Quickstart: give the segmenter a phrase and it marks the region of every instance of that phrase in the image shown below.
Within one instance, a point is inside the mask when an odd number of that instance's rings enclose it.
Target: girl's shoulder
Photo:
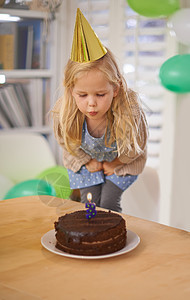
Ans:
[[[133,116],[137,118],[139,118],[141,116],[142,112],[141,100],[138,94],[134,91],[130,89],[127,92],[128,97],[130,105],[130,108]]]
[[[129,99],[131,105],[139,105],[140,103],[140,98],[138,93],[131,89],[128,89],[127,91],[127,95]]]

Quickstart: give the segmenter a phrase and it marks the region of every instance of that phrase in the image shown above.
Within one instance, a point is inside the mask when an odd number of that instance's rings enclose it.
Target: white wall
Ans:
[[[174,147],[173,166],[172,189],[171,197],[171,201],[170,222],[171,226],[178,227],[190,231],[190,174],[189,176],[190,168],[190,93],[182,95],[178,97],[176,109],[176,123],[175,136]]]

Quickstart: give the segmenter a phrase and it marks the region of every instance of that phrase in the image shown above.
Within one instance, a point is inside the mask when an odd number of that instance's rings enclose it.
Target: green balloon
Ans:
[[[177,93],[186,93],[190,92],[190,54],[185,54],[183,55],[177,55],[170,58],[166,61],[163,64],[160,69],[159,76],[160,79],[163,86],[169,90],[174,92]]]
[[[128,3],[131,8],[136,12],[141,15],[148,17],[163,17],[168,16],[172,14],[181,7],[180,6],[179,0],[127,0]]]
[[[55,190],[50,184],[45,181],[37,179],[31,179],[33,180],[29,180],[21,182],[12,187],[6,194],[3,199],[9,199],[27,196],[38,195],[47,195],[56,196],[56,194]]]
[[[45,170],[37,176],[37,178],[42,179],[50,183],[54,188],[56,192],[56,196],[59,198],[65,199],[69,199],[70,195],[71,195],[72,191],[70,188],[70,184],[69,179],[68,172],[66,168],[62,166],[54,166],[56,167],[49,168]]]

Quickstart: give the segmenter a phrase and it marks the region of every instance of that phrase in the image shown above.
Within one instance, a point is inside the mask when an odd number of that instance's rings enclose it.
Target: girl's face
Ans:
[[[119,90],[114,90],[114,88],[107,80],[102,72],[96,69],[94,69],[85,73],[78,78],[76,82],[72,91],[72,95],[76,102],[78,108],[87,118],[99,121],[105,120],[106,114],[110,107],[113,99],[117,94]]]

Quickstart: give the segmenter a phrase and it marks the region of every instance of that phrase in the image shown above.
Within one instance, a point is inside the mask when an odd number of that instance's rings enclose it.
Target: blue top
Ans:
[[[124,191],[126,189],[136,180],[137,176],[131,175],[122,176],[118,176],[115,174],[109,175],[105,175],[102,170],[97,172],[89,172],[84,164],[80,170],[76,173],[68,169],[68,173],[70,182],[70,189],[76,189],[85,188],[91,186],[103,183],[107,180],[111,181]],[[81,149],[91,156],[92,158],[100,162],[105,161],[111,161],[115,159],[118,155],[116,141],[109,147],[105,147],[105,133],[101,138],[96,138],[90,135],[88,131],[86,120],[83,125],[82,136]]]

